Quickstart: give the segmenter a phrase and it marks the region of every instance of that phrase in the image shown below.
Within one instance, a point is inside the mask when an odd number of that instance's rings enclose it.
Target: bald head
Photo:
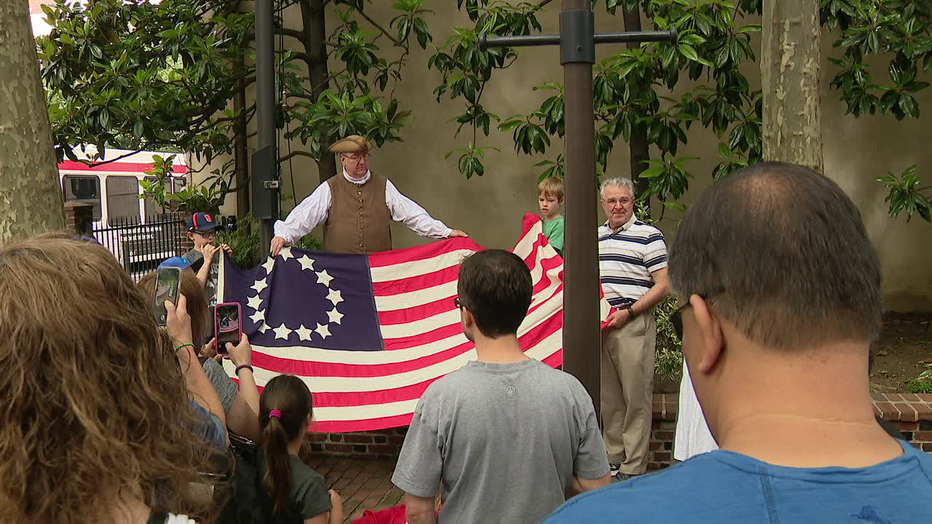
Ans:
[[[881,274],[878,260],[855,205],[833,181],[805,167],[766,161],[744,169],[714,184],[698,199],[680,225],[670,249],[669,272],[673,290],[684,299],[695,294],[707,298],[713,309],[750,339],[765,346],[786,349],[845,340],[872,340],[876,338],[882,311]]]

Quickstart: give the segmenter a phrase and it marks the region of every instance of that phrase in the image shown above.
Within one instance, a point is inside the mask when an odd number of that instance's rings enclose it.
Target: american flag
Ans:
[[[454,306],[459,264],[465,256],[484,249],[468,238],[454,238],[414,247],[366,255],[340,254],[285,248],[279,255],[252,269],[238,270],[224,257],[221,267],[218,302],[240,302],[243,307],[243,328],[253,347],[252,363],[259,388],[279,374],[295,374],[305,381],[314,395],[314,431],[329,432],[367,431],[408,425],[420,395],[433,381],[477,358],[474,346],[462,333],[459,310]],[[556,368],[562,363],[563,261],[543,236],[541,219],[528,213],[523,219],[522,236],[513,250],[530,268],[534,286],[531,307],[517,335],[526,354]],[[602,299],[603,324],[611,309]],[[232,363],[225,361],[225,370],[234,378]]]

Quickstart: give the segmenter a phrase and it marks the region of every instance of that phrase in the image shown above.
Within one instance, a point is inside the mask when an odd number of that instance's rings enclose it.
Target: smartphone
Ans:
[[[240,303],[221,303],[216,305],[215,310],[215,335],[217,346],[217,352],[221,354],[227,354],[226,343],[229,342],[235,346],[240,342],[242,334],[242,311]]]
[[[159,326],[165,326],[167,322],[167,312],[165,306],[165,301],[169,301],[175,304],[178,296],[179,285],[181,277],[181,269],[176,267],[165,267],[157,269],[157,278],[153,306],[153,310]]]

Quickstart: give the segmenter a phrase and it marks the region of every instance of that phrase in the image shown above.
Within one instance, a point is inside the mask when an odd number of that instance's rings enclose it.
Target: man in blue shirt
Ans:
[[[669,276],[682,318],[683,350],[699,402],[720,450],[702,454],[666,471],[620,483],[572,498],[544,521],[548,523],[612,522],[769,523],[867,523],[932,522],[932,457],[888,435],[874,420],[868,382],[868,346],[876,339],[883,309],[880,266],[856,207],[835,183],[805,167],[766,161],[721,179],[700,197],[681,224],[669,253]]]

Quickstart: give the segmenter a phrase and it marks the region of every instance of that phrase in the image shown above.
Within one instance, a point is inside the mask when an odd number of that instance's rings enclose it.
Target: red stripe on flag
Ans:
[[[428,288],[456,281],[458,277],[459,266],[457,265],[422,275],[402,279],[380,282],[373,281],[373,294],[376,296],[387,296],[410,292],[421,291]]]
[[[416,371],[425,367],[445,361],[473,349],[474,345],[469,342],[465,342],[452,348],[419,358],[407,361],[376,364],[357,364],[324,362],[297,360],[271,356],[257,352],[253,352],[253,365],[263,369],[287,372],[298,376],[311,377],[369,378],[376,379],[401,373]],[[360,392],[350,393],[359,397]]]
[[[456,335],[462,333],[461,324],[457,323],[440,327],[427,332],[412,336],[384,339],[383,343],[385,350],[391,351],[394,350],[407,349],[439,341]]]
[[[445,313],[455,308],[453,300],[453,295],[429,303],[405,309],[390,311],[378,311],[378,318],[379,324],[383,326],[388,325],[406,324],[406,323],[425,319],[440,314]]]
[[[413,413],[372,419],[340,421],[314,421],[309,429],[312,432],[333,432],[335,433],[346,432],[369,431],[406,426],[410,425]]]
[[[486,250],[468,238],[452,238],[423,245],[370,254],[368,256],[370,267],[383,267],[430,259],[451,252],[464,249],[474,251],[481,251]]]
[[[323,377],[366,378],[377,379],[388,376],[415,371],[456,357],[474,348],[472,342],[465,342],[452,348],[409,361],[374,364],[353,364],[306,361],[276,357],[254,351],[252,361],[254,366],[263,369],[306,377]],[[559,311],[520,337],[519,342],[525,351],[537,345],[562,327],[562,311]],[[347,395],[364,398],[369,392],[332,393],[336,395]],[[372,402],[354,403],[344,400],[339,405],[352,405],[369,404]],[[378,385],[374,380],[373,385]]]
[[[423,382],[405,387],[366,392],[364,396],[341,393],[323,392],[313,392],[314,407],[339,407],[362,406],[374,404],[385,404],[395,402],[419,399],[428,386],[441,377],[436,377]]]
[[[542,360],[543,363],[551,367],[556,368],[562,365],[563,361],[562,357],[563,349],[561,349],[556,352]]]

